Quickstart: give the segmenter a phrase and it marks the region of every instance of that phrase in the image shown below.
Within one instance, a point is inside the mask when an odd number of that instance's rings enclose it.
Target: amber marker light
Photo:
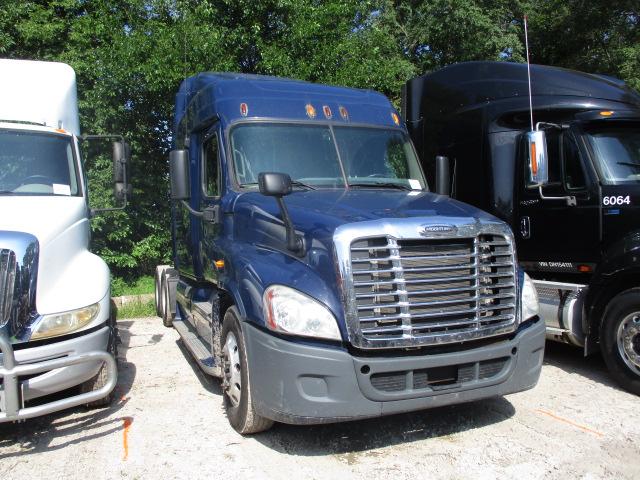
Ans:
[[[215,268],[219,270],[224,268],[225,267],[225,263],[224,260],[217,260],[214,262]]]
[[[323,112],[326,119],[331,119],[332,117],[332,112],[329,106],[325,105],[323,107]]]
[[[538,169],[536,151],[536,143],[532,141],[531,146],[531,157],[532,161],[531,163],[532,173],[533,175],[537,175]]]
[[[59,128],[55,130],[56,132],[61,133],[67,133],[66,130],[62,129],[63,128]]]
[[[341,117],[345,120],[349,119],[348,118],[348,112],[346,108],[342,106],[339,106],[339,112]]]
[[[312,119],[316,117],[316,109],[311,104],[307,104],[305,107],[307,116]]]
[[[392,112],[391,115],[393,122],[397,125],[401,124],[400,123],[400,120],[398,114],[394,112]]]
[[[615,113],[612,111],[602,111],[601,110],[600,115],[604,117],[609,117],[613,115]]]
[[[241,103],[240,106],[240,112],[242,116],[246,117],[248,113],[248,105],[245,103]]]

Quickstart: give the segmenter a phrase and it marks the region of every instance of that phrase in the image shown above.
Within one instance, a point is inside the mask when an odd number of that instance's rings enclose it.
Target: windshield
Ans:
[[[421,190],[427,187],[412,147],[406,135],[401,130],[345,126],[270,124],[241,124],[231,131],[231,144],[236,177],[241,186],[256,185],[260,172],[277,172],[289,174],[294,181],[309,187],[344,188],[345,182],[354,187],[392,188]]]
[[[640,181],[640,124],[631,124],[623,125],[618,124],[614,125],[594,127],[587,129],[586,133],[593,150],[603,183],[610,185],[633,183]]]
[[[0,130],[0,194],[7,195],[78,195],[78,188],[71,137],[41,133],[6,130]]]

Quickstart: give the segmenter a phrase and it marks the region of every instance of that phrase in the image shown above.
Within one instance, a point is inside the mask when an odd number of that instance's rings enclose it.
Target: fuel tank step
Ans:
[[[220,377],[222,373],[220,366],[216,364],[215,360],[211,353],[202,341],[192,332],[187,324],[181,320],[175,319],[172,326],[176,329],[185,345],[191,353],[202,370],[206,373],[213,376]]]

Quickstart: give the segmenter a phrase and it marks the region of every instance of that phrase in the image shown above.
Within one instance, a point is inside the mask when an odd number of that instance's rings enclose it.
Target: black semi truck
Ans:
[[[528,86],[527,65],[502,62],[470,62],[455,64],[407,82],[403,94],[403,114],[430,183],[437,184],[437,191],[481,208],[505,220],[515,231],[519,260],[536,284],[541,313],[547,326],[547,338],[583,347],[586,355],[600,350],[612,375],[625,388],[640,395],[640,95],[617,79],[547,66],[531,65],[531,106]]]

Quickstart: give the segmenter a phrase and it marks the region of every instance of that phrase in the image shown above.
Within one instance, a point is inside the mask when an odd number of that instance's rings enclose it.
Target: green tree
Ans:
[[[510,1],[478,0],[387,0],[381,6],[382,22],[388,25],[395,34],[399,47],[417,68],[420,74],[457,62],[476,60],[499,60],[524,61],[524,51],[518,22],[514,21],[514,12]]]
[[[529,30],[531,57],[532,62],[565,67],[593,73],[611,75],[625,80],[633,88],[640,91],[640,5],[637,0],[531,0],[520,5],[520,11],[530,14]]]

